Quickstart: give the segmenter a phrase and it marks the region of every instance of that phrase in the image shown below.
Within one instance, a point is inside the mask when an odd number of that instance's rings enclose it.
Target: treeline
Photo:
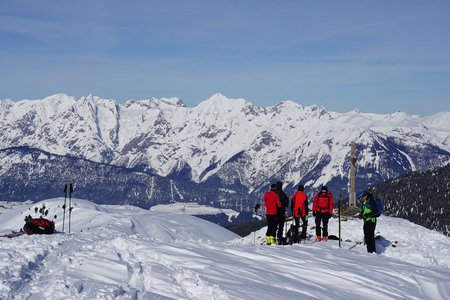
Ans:
[[[166,204],[176,202],[194,202],[215,207],[232,209],[237,211],[252,210],[256,200],[253,196],[243,192],[222,190],[209,185],[173,178],[167,178],[137,170],[94,162],[84,159],[66,156],[55,155],[35,148],[19,147],[0,150],[0,170],[5,169],[0,175],[0,200],[11,201],[39,201],[45,199],[63,196],[64,183],[70,182],[75,184],[74,197],[89,200],[99,204],[133,205],[146,209],[157,204]],[[2,167],[1,162],[5,162]]]
[[[383,206],[385,214],[392,216],[403,218],[427,228],[436,230],[450,237],[450,212],[449,208],[450,200],[450,164],[443,167],[422,171],[413,172],[377,185],[372,188],[373,192],[378,196],[383,199]]]

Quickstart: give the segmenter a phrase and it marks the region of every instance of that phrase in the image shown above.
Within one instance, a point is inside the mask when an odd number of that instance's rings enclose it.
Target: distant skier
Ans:
[[[328,223],[333,211],[334,201],[332,194],[328,189],[327,186],[322,186],[321,191],[314,197],[313,204],[313,216],[315,216],[316,233],[316,237],[315,241],[322,241],[326,242],[328,239]],[[321,230],[321,223],[322,225],[322,233]]]
[[[277,181],[276,185],[276,189],[275,191],[277,194],[279,198],[281,205],[281,206],[278,211],[278,225],[277,236],[278,244],[282,245],[284,240],[283,237],[284,227],[286,216],[286,209],[288,208],[289,204],[289,198],[285,193],[283,190],[282,185],[283,187],[283,182],[279,181]]]
[[[292,196],[291,205],[291,211],[294,218],[296,230],[295,234],[298,235],[300,224],[299,225],[300,217],[302,220],[302,231],[300,235],[300,239],[306,239],[306,234],[308,222],[307,218],[308,212],[308,207],[307,196],[304,192],[304,187],[301,183],[298,186],[298,192]]]
[[[266,241],[267,245],[276,244],[275,235],[276,237],[278,209],[279,211],[281,204],[279,198],[276,192],[277,186],[276,184],[272,184],[269,191],[264,195],[264,204],[266,208],[266,216],[267,224]]]
[[[378,211],[375,201],[371,193],[367,191],[363,195],[361,199],[362,203],[361,211],[361,215],[364,221],[363,229],[364,233],[364,238],[367,248],[367,252],[372,253],[376,251],[375,242],[375,233],[376,223]]]

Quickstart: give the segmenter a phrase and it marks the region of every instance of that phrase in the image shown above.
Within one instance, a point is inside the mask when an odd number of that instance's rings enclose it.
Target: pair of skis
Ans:
[[[65,216],[67,205],[66,207],[67,199],[67,195],[69,195],[69,209],[68,231],[70,235],[71,225],[71,214],[73,209],[72,204],[72,194],[74,190],[73,185],[72,183],[69,184],[65,184],[64,190],[65,198],[63,208],[64,212],[63,215],[63,224],[62,231],[64,234],[65,230]]]
[[[11,238],[16,237],[22,235],[26,233],[25,231],[13,231],[10,233],[8,233],[0,236],[0,237],[4,237]]]

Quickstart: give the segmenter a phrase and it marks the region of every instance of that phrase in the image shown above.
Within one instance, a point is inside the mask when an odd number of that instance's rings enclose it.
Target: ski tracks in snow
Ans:
[[[226,294],[217,286],[209,284],[203,279],[192,269],[188,269],[173,260],[173,256],[166,256],[159,254],[164,252],[160,247],[166,247],[169,252],[179,252],[182,258],[188,255],[196,256],[197,255],[179,247],[179,245],[174,244],[170,245],[150,244],[146,243],[142,244],[143,240],[136,240],[136,243],[131,243],[129,238],[125,239],[121,237],[117,237],[111,243],[119,256],[127,265],[129,281],[129,286],[139,291],[150,291],[154,294],[171,297],[175,294],[184,299],[227,299]],[[155,247],[160,248],[156,251],[151,250]]]
[[[380,255],[368,254],[362,244],[350,250],[351,244],[347,243],[340,250],[337,242],[296,244],[289,246],[268,246],[255,243],[255,234],[239,239],[222,229],[197,218],[160,212],[147,212],[125,207],[113,208],[80,201],[85,209],[83,214],[75,214],[73,234],[65,234],[22,236],[11,238],[0,238],[0,299],[133,299],[219,299],[351,299],[355,298],[380,299],[450,299],[450,290],[447,237],[442,237],[409,225],[403,227],[399,220],[387,218],[378,228],[391,239],[400,241],[396,247],[386,247]],[[11,227],[17,228],[24,221],[19,212],[13,212],[2,217]],[[350,230],[343,230],[344,235],[354,241],[360,240],[361,232],[354,233]],[[427,239],[415,240],[406,232],[408,228]],[[362,224],[356,221],[348,223],[346,228],[360,229]],[[265,235],[264,228],[258,234],[258,242]],[[410,236],[409,241],[403,242],[403,236]]]
[[[15,238],[16,240],[2,240],[1,243],[4,247],[8,242],[14,242],[13,245],[17,246],[17,239],[21,239],[20,243],[21,247],[1,254],[1,273],[2,277],[7,279],[2,281],[0,288],[1,299],[28,299],[34,294],[39,294],[46,299],[56,299],[58,296],[64,298],[67,294],[60,294],[54,293],[54,287],[59,284],[63,284],[64,279],[63,270],[58,262],[59,250],[63,244],[64,239],[63,235],[56,234],[50,239],[44,236],[22,236]],[[16,263],[10,263],[5,264],[6,260],[14,261]]]
[[[184,258],[188,255],[196,256],[195,253],[182,249],[182,245],[173,244],[169,245],[153,242],[138,236],[113,236],[103,233],[84,232],[70,235],[64,234],[57,234],[50,236],[31,236],[17,237],[23,240],[23,247],[14,251],[0,252],[1,270],[1,275],[4,279],[0,286],[0,299],[141,299],[173,299],[174,294],[181,299],[228,299],[227,294],[216,285],[210,284],[197,273],[194,268],[187,268],[175,261],[170,256],[164,257],[164,247],[168,248],[171,253],[177,252]],[[11,256],[15,256],[13,260],[21,263],[11,264]],[[159,247],[158,252],[151,249],[155,247]],[[7,244],[8,239],[0,241]]]

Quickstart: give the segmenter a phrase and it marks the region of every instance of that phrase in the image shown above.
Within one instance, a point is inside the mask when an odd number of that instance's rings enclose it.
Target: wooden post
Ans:
[[[341,248],[342,235],[341,230],[342,232],[341,227],[341,195],[339,195],[338,205],[338,209],[339,225],[339,248]]]
[[[350,186],[349,205],[351,207],[356,207],[356,197],[355,186],[356,166],[356,146],[354,141],[352,141],[351,146],[351,161],[350,180]]]

